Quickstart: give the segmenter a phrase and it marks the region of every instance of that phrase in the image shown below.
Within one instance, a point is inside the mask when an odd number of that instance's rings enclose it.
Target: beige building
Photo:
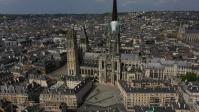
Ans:
[[[149,63],[146,68],[145,75],[147,77],[154,80],[165,80],[166,78],[165,74],[164,73],[164,69],[166,68],[159,63]]]
[[[69,110],[76,110],[78,106],[79,106],[83,103],[85,96],[90,90],[92,88],[93,82],[91,79],[86,79],[82,81],[76,86],[76,87],[72,89],[67,87],[64,82],[57,82],[59,83],[55,85],[50,88],[45,89],[41,94],[40,97],[40,103],[44,108],[46,112],[60,112],[60,106],[61,104],[65,104]]]
[[[69,89],[73,89],[80,84],[80,83],[84,80],[80,77],[66,76],[68,77],[65,77],[64,82],[65,80],[65,83]]]
[[[5,85],[1,86],[0,87],[0,99],[4,99],[11,102],[16,105],[23,106],[21,105],[26,105],[26,104],[28,101],[28,95],[25,91],[25,87],[21,86]]]
[[[176,93],[176,89],[172,87],[168,87],[160,88],[156,87],[152,88],[139,88],[133,87],[126,82],[124,81],[120,81],[117,83],[119,90],[120,88],[123,103],[125,107],[128,111],[132,111],[134,106],[169,106],[173,103],[177,102],[178,100],[178,94]]]
[[[29,77],[29,82],[30,84],[35,83],[39,84],[41,87],[48,87],[55,83],[55,80],[53,80],[46,75],[36,75],[30,74]]]

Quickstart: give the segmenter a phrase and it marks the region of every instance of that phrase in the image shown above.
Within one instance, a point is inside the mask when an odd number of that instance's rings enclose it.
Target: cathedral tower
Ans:
[[[108,50],[99,60],[99,81],[102,83],[107,83],[115,85],[115,82],[121,79],[121,65],[120,48],[120,26],[118,21],[117,12],[117,1],[115,0],[113,0],[113,7],[112,16],[112,20],[110,24],[109,29],[107,40],[108,46],[107,45]]]
[[[109,42],[110,46],[109,53],[112,53],[114,55],[120,55],[120,26],[119,24],[117,14],[118,16],[117,11],[117,1],[115,0],[113,0],[113,7],[112,16],[112,20],[110,24],[111,28],[111,31],[109,32],[110,34],[109,38],[110,38]]]
[[[65,37],[66,35],[66,43],[67,59],[67,75],[73,76],[78,75],[79,75],[79,62],[77,48],[77,43],[76,32],[73,30],[69,31],[67,31]]]

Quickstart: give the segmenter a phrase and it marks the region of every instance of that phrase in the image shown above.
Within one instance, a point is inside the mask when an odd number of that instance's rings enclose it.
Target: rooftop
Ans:
[[[127,82],[123,81],[119,81],[120,84],[126,92],[131,93],[176,93],[176,89],[174,87],[160,88],[134,88],[128,85]]]
[[[135,111],[136,112],[175,112],[175,110],[174,110],[170,107],[146,107],[136,106],[133,108]]]
[[[0,93],[7,93],[20,94],[26,94],[26,91],[24,86],[8,85],[3,85],[1,86],[0,87]]]
[[[86,79],[82,81],[80,81],[82,82],[78,84],[74,89],[70,89],[65,86],[64,82],[60,81],[56,82],[58,83],[54,85],[49,88],[43,89],[45,90],[41,93],[44,94],[54,94],[69,95],[75,95],[77,93],[85,86],[89,83],[92,83],[92,79],[90,78],[88,78]]]
[[[121,54],[121,59],[124,60],[139,60],[139,56],[135,54]]]

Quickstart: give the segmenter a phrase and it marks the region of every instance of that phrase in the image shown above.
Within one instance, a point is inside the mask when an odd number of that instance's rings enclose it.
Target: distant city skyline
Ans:
[[[111,12],[112,8],[111,9],[112,4],[112,0],[0,0],[0,13],[4,14],[8,13],[9,14],[54,14],[61,13],[65,14],[68,13],[72,14],[91,13],[102,13]],[[145,11],[193,11],[191,10],[197,11],[199,10],[198,3],[199,5],[199,0],[118,0],[118,8],[119,12],[124,12]]]

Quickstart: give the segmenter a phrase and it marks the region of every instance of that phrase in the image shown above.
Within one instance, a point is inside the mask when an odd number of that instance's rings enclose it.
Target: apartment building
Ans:
[[[136,106],[157,106],[155,107],[162,106],[169,106],[173,103],[177,102],[178,101],[178,97],[177,90],[173,87],[170,86],[166,87],[157,87],[151,88],[143,87],[145,88],[137,87],[133,87],[126,82],[124,81],[119,81],[117,84],[119,89],[120,89],[123,100],[122,100],[125,107],[128,111],[134,110],[133,109],[133,107]]]

